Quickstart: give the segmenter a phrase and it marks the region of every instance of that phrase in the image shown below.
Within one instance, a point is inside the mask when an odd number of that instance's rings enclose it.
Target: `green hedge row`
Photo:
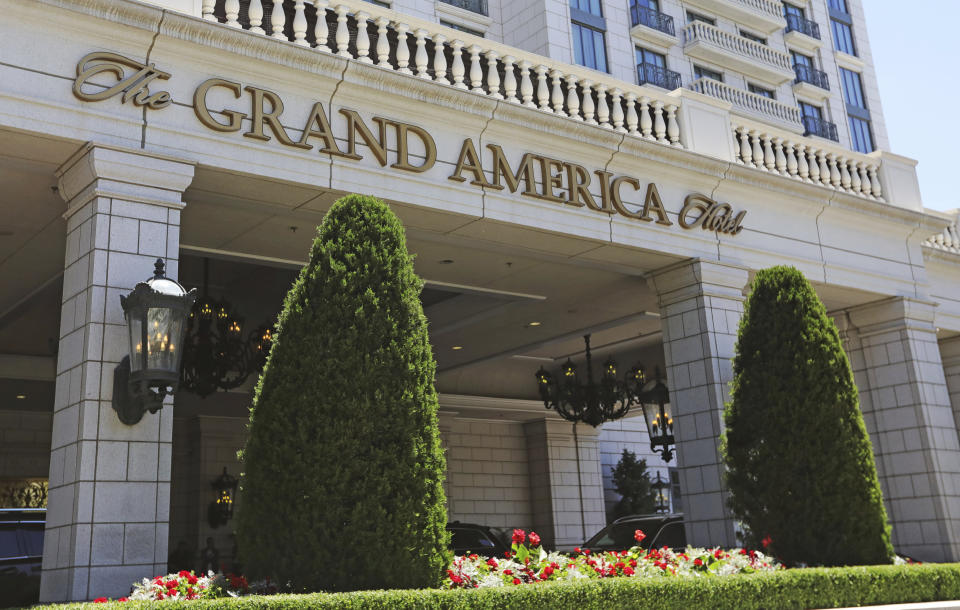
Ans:
[[[360,591],[353,593],[258,596],[189,602],[163,602],[163,608],[189,604],[194,608],[289,610],[313,608],[364,609],[439,609],[576,608],[580,609],[649,608],[658,610],[702,608],[743,610],[767,608],[821,608],[960,599],[960,564],[930,564],[922,565],[795,569],[772,573],[695,578],[616,578],[574,583],[558,583],[472,590],[416,590]],[[126,602],[122,607],[144,606],[148,604]]]

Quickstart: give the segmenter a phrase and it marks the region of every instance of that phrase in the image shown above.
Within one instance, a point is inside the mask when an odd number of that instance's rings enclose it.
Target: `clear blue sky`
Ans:
[[[960,66],[960,0],[915,0],[908,2],[889,0],[862,0],[889,138],[891,152],[919,160],[918,171],[924,207],[940,210],[960,208],[960,78],[957,73]]]

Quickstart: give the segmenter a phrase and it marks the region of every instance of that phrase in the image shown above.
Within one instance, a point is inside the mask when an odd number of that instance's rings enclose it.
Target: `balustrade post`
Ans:
[[[824,151],[818,151],[818,156],[820,171],[821,182],[826,186],[830,186],[831,180],[831,174],[830,169],[827,163],[826,154]]]
[[[837,162],[840,170],[840,179],[841,185],[844,190],[851,190],[852,181],[847,166],[848,160],[845,158],[838,158]]]
[[[750,135],[753,143],[752,150],[752,164],[757,168],[764,171],[767,171],[764,164],[764,155],[761,140],[761,135],[755,130],[750,130]]]
[[[871,179],[868,174],[868,170],[863,162],[857,163],[858,172],[861,178],[861,188],[862,194],[866,197],[873,199]]]
[[[470,69],[469,74],[471,85],[471,91],[477,93],[484,93],[482,86],[482,68],[480,62],[480,53],[481,49],[478,45],[474,44],[467,49],[470,54]]]
[[[676,117],[677,105],[670,104],[665,107],[667,114],[667,136],[671,145],[676,146],[681,146],[679,139],[680,129]]]
[[[749,141],[749,137],[747,131],[744,127],[737,127],[735,130],[735,139],[737,146],[738,154],[735,159],[740,163],[746,165],[752,165],[752,152]]]
[[[869,176],[872,187],[872,193],[874,198],[881,201],[883,200],[883,193],[880,181],[877,175],[877,166],[869,166]]]
[[[370,56],[370,41],[367,26],[367,22],[370,17],[368,13],[361,11],[355,14],[355,18],[357,23],[357,36],[356,40],[357,58],[362,63],[372,64],[373,60]]]
[[[820,172],[820,167],[817,155],[817,151],[810,146],[808,153],[809,157],[809,173],[811,181],[818,184],[821,183]]]
[[[251,0],[251,1],[248,7],[248,19],[251,32],[263,35],[266,33],[261,26],[264,13],[261,0]]]
[[[607,87],[601,83],[595,86],[597,94],[597,116],[600,127],[608,129],[612,128],[609,122],[609,107],[606,98]]]
[[[218,20],[214,14],[215,4],[215,0],[202,0],[202,4],[201,9],[203,19],[207,20],[216,21]]]
[[[451,71],[453,76],[455,88],[466,89],[469,87],[464,83],[465,71],[462,50],[465,43],[459,40],[455,40],[451,43],[453,59]]]
[[[782,146],[783,142],[782,138],[778,137],[774,137],[772,141],[773,141],[775,160],[775,168],[777,172],[782,175],[785,173],[786,165],[786,158],[784,154]]]
[[[225,0],[224,5],[226,23],[229,27],[240,28],[242,27],[238,20],[240,7],[239,0]]]
[[[537,102],[539,109],[549,112],[550,110],[550,95],[547,84],[547,79],[548,67],[544,65],[538,65],[535,69],[537,76],[537,89],[536,87]]]
[[[798,174],[800,179],[806,182],[810,181],[810,170],[807,159],[806,145],[798,143],[797,152]]]
[[[772,145],[772,137],[768,134],[763,134],[763,164],[766,171],[774,171],[776,164],[775,155],[773,154]]]
[[[287,40],[286,36],[283,31],[285,23],[285,15],[282,3],[278,1],[274,3],[271,13],[271,37],[280,40]]]
[[[300,46],[309,46],[306,36],[308,23],[305,14],[304,0],[295,0],[295,12],[292,24],[292,28],[294,36],[294,43]]]
[[[640,111],[640,127],[643,138],[652,139],[652,132],[653,122],[650,115],[649,103],[650,101],[648,97],[643,96],[640,99],[641,106]]]
[[[330,48],[327,44],[329,35],[329,30],[326,18],[328,0],[313,0],[317,18],[314,31],[316,44],[316,48],[322,51],[330,52]]]
[[[614,130],[620,133],[626,133],[626,129],[624,127],[624,115],[621,103],[623,92],[618,88],[614,88],[611,93],[612,117]]]
[[[503,58],[504,70],[504,88],[507,102],[518,103],[517,92],[518,85],[514,71],[514,64],[516,60],[513,56],[508,55]]]
[[[658,142],[662,143],[666,142],[666,126],[663,115],[663,102],[656,100],[653,105],[654,123],[654,134]]]
[[[434,44],[434,63],[433,67],[434,73],[434,81],[445,84],[450,84],[447,75],[447,66],[444,43],[446,42],[446,37],[442,34],[437,34],[432,37]]]
[[[418,78],[430,80],[431,78],[428,71],[428,56],[426,50],[426,37],[428,33],[424,28],[418,28],[414,33],[416,41],[416,49],[414,57]]]
[[[500,79],[498,69],[498,64],[499,54],[492,50],[486,52],[487,64],[487,83],[488,95],[495,99],[503,99],[503,96],[500,92]]]
[[[638,130],[639,122],[639,117],[636,108],[636,94],[632,92],[628,92],[625,97],[627,109],[626,118],[627,130],[630,135],[637,136],[641,135]]]
[[[833,153],[829,153],[827,156],[829,167],[830,184],[835,188],[840,188],[841,184],[841,176],[837,164],[836,158]]]
[[[566,78],[568,91],[567,100],[567,110],[570,117],[579,121],[583,120],[580,114],[580,101],[577,89],[578,78],[574,75],[568,75]]]
[[[377,66],[385,68],[392,68],[389,62],[389,51],[388,26],[390,22],[389,18],[385,17],[378,17],[375,22],[377,29],[377,41],[376,45],[377,59]]]
[[[854,193],[860,195],[861,193],[862,182],[859,173],[856,162],[851,160],[849,169],[850,178],[851,182],[850,187]]]
[[[347,17],[349,8],[344,5],[338,5],[334,8],[337,14],[337,29],[335,35],[335,40],[337,47],[337,55],[348,58],[352,58],[349,52],[349,35]]]
[[[530,62],[524,59],[519,64],[521,80],[520,85],[520,94],[524,107],[534,108],[536,107],[532,100],[533,100],[533,86],[530,74],[530,70],[531,66]]]
[[[588,79],[582,79],[580,83],[582,90],[582,102],[583,116],[586,123],[596,125],[597,123],[595,116],[595,106],[592,95],[592,87],[593,83]]]
[[[794,146],[793,142],[788,140],[785,144],[785,148],[787,152],[786,167],[788,174],[792,177],[796,178],[798,173],[798,163],[795,154]]]
[[[551,101],[554,113],[559,116],[566,116],[563,106],[564,106],[564,98],[561,86],[563,73],[555,68],[549,73],[552,81]]]
[[[398,67],[396,71],[406,74],[413,74],[409,67],[410,52],[407,42],[407,34],[409,30],[409,25],[402,23],[397,23],[394,28],[398,36],[396,55]]]

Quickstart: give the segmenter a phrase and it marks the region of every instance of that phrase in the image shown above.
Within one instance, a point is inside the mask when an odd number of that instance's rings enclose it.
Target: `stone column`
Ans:
[[[58,170],[59,192],[67,203],[67,233],[49,482],[50,486],[44,546],[40,601],[50,602],[124,596],[134,581],[166,571],[173,404],[170,398],[157,414],[146,414],[136,426],[122,425],[111,405],[114,369],[128,349],[127,331],[119,297],[150,276],[157,257],[166,260],[168,276],[177,278],[181,195],[193,178],[193,164],[135,151],[87,144]]]
[[[960,447],[933,322],[935,304],[906,297],[893,297],[847,310],[847,335],[858,341],[865,374],[858,381],[862,409],[871,439],[888,512],[893,528],[893,542],[897,551],[925,561],[955,561],[960,558]],[[859,356],[853,356],[854,367]]]
[[[572,549],[600,530],[606,523],[598,442],[599,430],[583,424],[578,424],[576,430],[577,441],[575,445],[573,424],[559,419],[543,419],[524,423],[527,445],[534,530],[542,537],[544,546],[562,549]],[[577,461],[579,453],[579,474]]]
[[[719,450],[720,435],[723,429],[723,407],[729,396],[728,384],[732,379],[732,363],[740,318],[743,311],[743,290],[748,281],[748,272],[739,266],[693,259],[654,272],[649,281],[658,293],[668,388],[674,415],[677,460],[685,512],[684,516],[687,539],[694,546],[736,546],[735,523],[726,504],[728,494],[722,483],[723,466]]]
[[[956,426],[960,431],[960,335],[940,342],[939,345],[946,383],[954,416]]]

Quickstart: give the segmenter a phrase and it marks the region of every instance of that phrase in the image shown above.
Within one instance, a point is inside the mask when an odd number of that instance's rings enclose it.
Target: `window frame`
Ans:
[[[776,100],[776,91],[772,89],[755,84],[751,82],[747,82],[747,87],[749,92],[768,98],[766,99]]]
[[[711,17],[694,11],[686,10],[685,15],[686,20],[687,24],[697,21],[703,22],[716,27],[716,18]]]
[[[875,139],[872,130],[872,121],[858,116],[848,115],[848,127],[850,134],[850,145],[852,150],[865,154],[869,154],[875,150]],[[858,146],[858,142],[861,138],[856,137],[858,133],[866,136],[866,141],[864,146]],[[861,133],[853,127],[858,122],[863,125],[863,130]]]
[[[723,72],[714,70],[697,64],[693,64],[694,79],[696,80],[703,77],[710,78],[719,82],[725,82]],[[704,72],[710,73],[705,75]]]

